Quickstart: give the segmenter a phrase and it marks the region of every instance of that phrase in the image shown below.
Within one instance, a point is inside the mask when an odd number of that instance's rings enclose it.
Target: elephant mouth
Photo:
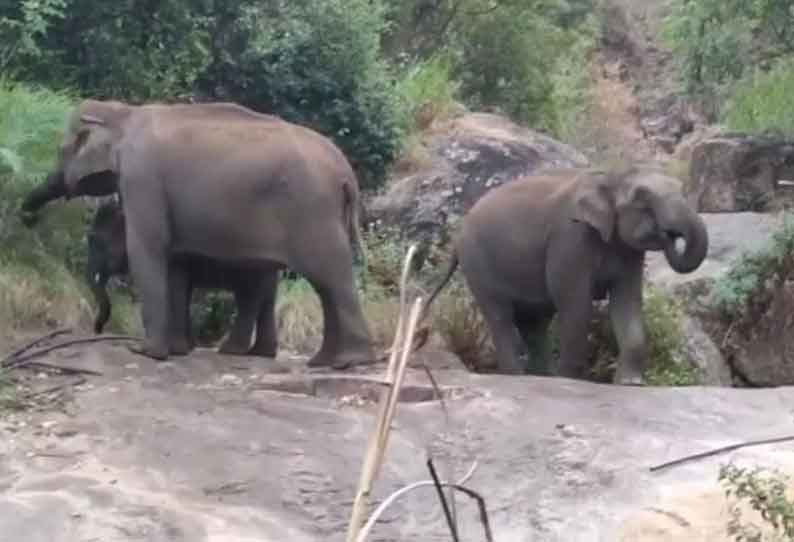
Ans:
[[[669,249],[673,250],[679,254],[683,254],[686,249],[686,236],[680,232],[672,230],[663,230],[661,233],[661,245],[660,249]]]

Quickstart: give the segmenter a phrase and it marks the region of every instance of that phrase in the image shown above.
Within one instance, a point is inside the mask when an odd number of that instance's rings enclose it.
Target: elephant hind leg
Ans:
[[[553,310],[543,310],[516,303],[514,307],[514,316],[513,321],[527,350],[528,356],[526,367],[529,374],[540,375],[550,375],[551,349],[551,341],[549,335],[549,327],[553,314]]]
[[[355,286],[352,262],[352,251],[344,229],[340,227],[336,235],[319,234],[315,237],[323,242],[303,242],[305,252],[296,256],[289,266],[307,279],[321,299],[324,322],[323,338],[320,350],[308,362],[309,367],[330,366],[336,369],[344,369],[352,366],[374,363],[375,357],[371,342],[369,330]]]
[[[260,307],[257,319],[256,330],[256,340],[249,352],[250,355],[272,358],[276,358],[278,347],[278,338],[277,321],[275,311],[279,278],[279,272],[275,270],[263,278],[259,295]]]
[[[510,300],[497,297],[470,287],[473,296],[477,303],[489,329],[495,350],[499,372],[506,374],[525,374],[525,365],[521,360],[524,347],[523,342],[514,321],[514,307]]]

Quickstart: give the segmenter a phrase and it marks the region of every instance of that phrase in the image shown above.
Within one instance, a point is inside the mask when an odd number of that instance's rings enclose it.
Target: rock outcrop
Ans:
[[[733,134],[723,134],[700,141],[692,150],[689,184],[687,190],[689,200],[699,211],[712,213],[721,212],[765,211],[786,206],[794,190],[786,185],[781,185],[780,180],[794,180],[794,142],[771,138]]]
[[[372,375],[307,373],[301,363],[227,357],[200,350],[177,362],[159,363],[130,354],[123,346],[103,346],[52,353],[44,361],[103,371],[75,392],[67,414],[56,411],[19,412],[0,421],[0,540],[70,542],[81,540],[176,542],[267,541],[313,542],[343,540],[377,406],[379,387]],[[791,433],[792,389],[742,390],[714,388],[677,389],[621,387],[553,378],[496,376],[439,370],[434,375],[447,396],[449,425],[423,372],[409,369],[380,478],[373,489],[373,503],[411,483],[428,479],[425,450],[431,450],[443,479],[451,457],[457,480],[477,461],[473,476],[465,485],[483,496],[496,542],[691,541],[726,540],[727,501],[718,480],[719,465],[733,460],[742,466],[760,465],[794,472],[790,442],[748,448],[654,472],[648,468],[684,456],[751,439],[778,437]],[[435,490],[423,488],[400,497],[373,530],[368,541],[450,540]],[[457,518],[466,540],[484,540],[475,503],[461,495],[456,497]],[[31,375],[43,390],[54,386]]]
[[[409,238],[429,243],[444,242],[448,233],[447,229],[490,189],[529,174],[555,168],[588,165],[587,158],[572,147],[544,135],[522,127],[499,115],[484,113],[468,113],[429,133],[423,142],[428,157],[414,173],[390,181],[386,191],[366,202],[366,223],[370,228],[399,227]]]

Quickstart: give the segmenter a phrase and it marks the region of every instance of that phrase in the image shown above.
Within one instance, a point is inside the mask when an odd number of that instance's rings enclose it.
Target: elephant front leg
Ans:
[[[580,379],[585,378],[587,371],[588,351],[589,347],[588,337],[593,311],[592,292],[591,283],[586,277],[571,286],[561,297],[558,303],[558,325],[560,352],[558,374],[563,377]]]
[[[129,347],[131,351],[160,361],[168,359],[169,351],[169,321],[168,267],[165,249],[163,244],[151,240],[160,238],[158,234],[146,235],[147,228],[141,229],[133,220],[128,220],[127,235],[127,244],[131,273],[140,295],[142,310],[142,318],[145,330],[145,338],[142,345]]]
[[[169,269],[170,310],[171,314],[169,328],[169,351],[170,355],[182,356],[187,355],[192,349],[190,337],[190,304],[192,296],[192,287],[186,265],[175,262],[171,262]]]
[[[632,262],[630,267],[613,287],[610,293],[609,311],[613,331],[617,341],[619,352],[616,372],[614,378],[614,383],[622,385],[643,385],[647,358],[647,343],[642,304],[642,259],[637,262]]]

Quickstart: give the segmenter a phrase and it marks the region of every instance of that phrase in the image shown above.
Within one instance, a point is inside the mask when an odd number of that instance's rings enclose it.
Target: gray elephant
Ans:
[[[460,265],[468,286],[490,330],[500,372],[549,374],[548,327],[553,316],[558,313],[560,350],[559,375],[581,379],[585,369],[593,300],[609,298],[609,314],[620,351],[615,383],[642,384],[647,354],[642,307],[644,251],[664,251],[667,261],[677,273],[692,273],[704,260],[708,247],[708,235],[704,222],[684,201],[681,182],[650,166],[633,166],[616,170],[560,170],[529,177],[500,186],[482,197],[464,217],[455,241],[453,255],[445,277],[428,298],[423,315]],[[524,349],[537,349],[529,364],[519,362]],[[676,240],[683,240],[683,250],[676,248]]]
[[[275,358],[277,351],[277,326],[275,314],[275,305],[278,282],[278,272],[263,271],[233,264],[224,264],[199,256],[183,256],[181,263],[186,266],[188,283],[187,306],[174,309],[174,316],[185,315],[176,325],[187,334],[183,340],[191,350],[195,343],[190,333],[190,303],[193,288],[227,289],[233,291],[237,308],[237,315],[229,335],[219,349],[221,353],[243,355],[247,354]],[[88,234],[87,277],[99,309],[95,320],[94,329],[97,334],[102,333],[111,313],[112,307],[106,286],[111,276],[128,274],[129,270],[123,209],[119,203],[109,202],[99,206]],[[256,338],[252,347],[250,340],[256,326]]]
[[[126,241],[132,278],[140,295],[146,338],[134,351],[159,360],[167,359],[170,351],[183,350],[182,336],[168,320],[178,320],[171,311],[186,305],[187,287],[186,271],[178,256],[192,255],[275,271],[287,266],[310,282],[321,299],[324,320],[323,343],[308,365],[340,368],[375,361],[370,334],[354,284],[353,261],[354,245],[362,250],[358,221],[359,189],[355,174],[343,153],[327,138],[310,129],[230,103],[135,106],[115,101],[86,100],[77,107],[69,122],[55,169],[46,182],[32,191],[21,207],[28,224],[36,210],[53,198],[120,193],[126,221]]]

